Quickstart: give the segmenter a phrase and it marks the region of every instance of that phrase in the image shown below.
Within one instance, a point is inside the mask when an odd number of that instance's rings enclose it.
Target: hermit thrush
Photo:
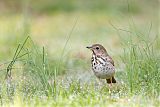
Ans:
[[[94,44],[91,46],[85,47],[89,49],[93,52],[92,55],[91,61],[92,67],[92,69],[94,73],[96,76],[97,77],[100,79],[106,79],[107,83],[112,84],[112,83],[116,83],[116,81],[114,77],[115,71],[114,61],[112,59],[108,54],[106,50],[102,45],[98,44]]]

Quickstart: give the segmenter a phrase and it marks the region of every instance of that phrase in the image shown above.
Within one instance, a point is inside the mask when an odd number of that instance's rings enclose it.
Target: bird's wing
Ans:
[[[114,62],[112,58],[109,56],[108,57],[107,55],[106,60],[112,64],[114,67]]]

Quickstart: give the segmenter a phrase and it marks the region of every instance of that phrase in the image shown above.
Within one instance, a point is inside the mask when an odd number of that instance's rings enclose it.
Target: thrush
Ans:
[[[87,46],[86,48],[90,49],[92,52],[91,65],[92,63],[92,69],[96,77],[98,77],[100,79],[106,79],[106,80],[108,84],[116,83],[116,81],[114,77],[115,71],[114,61],[112,59],[108,54],[106,50],[102,45],[98,44],[94,44],[91,46]]]

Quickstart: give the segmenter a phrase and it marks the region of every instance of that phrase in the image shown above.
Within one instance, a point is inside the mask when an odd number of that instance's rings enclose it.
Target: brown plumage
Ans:
[[[98,77],[100,79],[106,79],[107,83],[112,84],[112,83],[116,83],[116,81],[114,77],[115,71],[114,61],[112,59],[108,54],[106,50],[102,45],[98,44],[94,44],[91,46],[85,47],[91,50],[92,52],[92,61],[91,59],[92,69],[93,71],[97,78]]]

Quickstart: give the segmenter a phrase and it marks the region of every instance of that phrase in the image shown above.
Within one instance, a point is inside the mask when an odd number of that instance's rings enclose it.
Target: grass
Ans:
[[[158,38],[153,41],[149,42],[140,37],[131,34],[127,43],[123,40],[124,47],[124,51],[121,57],[122,61],[125,66],[122,72],[117,72],[116,78],[120,79],[121,78],[120,82],[114,86],[110,93],[106,85],[100,85],[92,79],[90,78],[90,82],[77,79],[78,75],[82,75],[84,72],[79,73],[75,74],[71,71],[73,77],[66,78],[67,75],[63,72],[63,68],[67,69],[67,62],[63,61],[63,59],[61,56],[57,61],[56,59],[54,66],[49,66],[54,62],[50,61],[46,51],[44,47],[41,49],[37,46],[35,44],[29,36],[25,39],[21,46],[20,43],[16,50],[12,61],[8,64],[7,69],[7,75],[6,84],[4,81],[1,85],[1,93],[0,91],[1,99],[1,106],[8,106],[13,104],[16,106],[79,106],[116,106],[159,106],[159,85],[158,81],[160,80],[159,67],[160,63],[159,56],[156,51],[154,46]],[[62,57],[65,49],[69,39],[65,42],[65,48],[62,49]],[[20,66],[22,68],[18,70],[13,69]],[[134,42],[135,39],[138,39],[138,43]],[[19,75],[15,73],[19,71]],[[67,37],[70,38],[70,35]]]
[[[95,2],[96,7],[94,12],[89,10],[95,6],[87,8],[88,10],[84,11],[86,7],[75,8],[72,10],[73,7],[69,7],[69,13],[65,11],[60,11],[62,8],[58,7],[58,11],[54,10],[53,15],[50,7],[43,9],[42,13],[49,9],[50,14],[40,15],[31,15],[26,6],[23,15],[15,14],[9,16],[0,16],[0,40],[0,46],[1,50],[0,55],[0,81],[0,102],[1,106],[13,106],[17,107],[26,106],[70,106],[68,107],[77,106],[86,106],[91,107],[96,106],[100,107],[113,106],[122,106],[120,107],[128,106],[139,107],[153,106],[158,107],[160,104],[160,83],[159,85],[160,77],[160,49],[159,45],[160,39],[157,30],[157,20],[152,13],[156,12],[150,8],[154,6],[147,4],[142,8],[136,1],[131,7],[131,12],[125,11],[128,7],[120,4],[113,4],[116,2],[112,2],[111,7],[104,7],[98,8],[102,5]],[[97,80],[90,68],[90,59],[91,55],[85,47],[94,43],[101,43],[106,47],[108,52],[114,59],[116,67],[116,80],[119,82],[109,91],[108,87],[103,80],[101,85],[99,85]],[[149,10],[147,15],[143,10]],[[114,5],[117,7],[113,9]],[[110,10],[105,11],[108,8]],[[76,21],[74,19],[78,17]]]
[[[147,94],[150,94],[154,96],[159,96],[159,83],[155,81],[159,81],[159,79],[160,79],[158,75],[159,75],[159,55],[157,55],[156,51],[155,51],[153,46],[149,43],[145,41],[139,41],[144,43],[139,43],[139,44],[131,42],[129,42],[129,47],[128,49],[124,49],[124,53],[123,60],[126,66],[126,75],[130,89],[131,92]]]

